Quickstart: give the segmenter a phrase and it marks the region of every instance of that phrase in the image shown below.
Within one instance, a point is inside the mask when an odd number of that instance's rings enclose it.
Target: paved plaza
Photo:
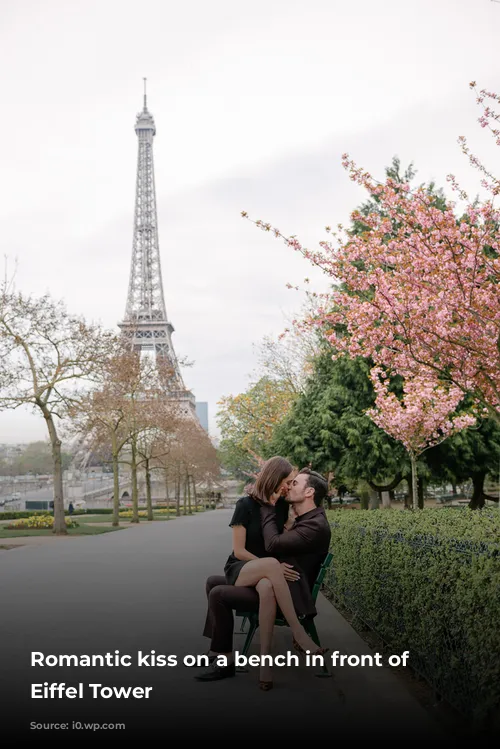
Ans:
[[[33,650],[49,654],[138,653],[174,654],[179,656],[205,653],[209,642],[201,635],[206,609],[204,583],[208,574],[220,574],[230,549],[230,510],[219,510],[165,522],[145,523],[122,531],[96,536],[50,539],[39,545],[26,545],[0,553],[0,594],[1,598],[0,639],[2,654],[2,708],[9,727],[24,734],[31,721],[90,720],[125,722],[127,731],[142,731],[144,738],[162,730],[166,738],[199,739],[210,735],[216,740],[259,739],[265,735],[277,739],[329,738],[336,739],[449,739],[393,673],[384,668],[337,668],[333,679],[318,679],[313,668],[275,668],[275,688],[267,694],[258,690],[258,668],[217,683],[201,683],[194,680],[196,669],[184,667],[100,668],[31,668],[29,655]],[[150,700],[72,700],[30,700],[30,684],[45,682],[153,686]],[[317,622],[322,644],[346,654],[370,654],[370,648],[321,595]],[[291,633],[284,628],[276,629],[275,654],[291,648]],[[235,635],[235,649],[243,648],[243,635]],[[259,652],[257,636],[252,651]]]

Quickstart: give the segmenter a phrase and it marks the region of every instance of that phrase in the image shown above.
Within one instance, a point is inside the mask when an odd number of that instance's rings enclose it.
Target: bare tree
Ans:
[[[138,352],[131,350],[128,341],[120,339],[111,355],[102,362],[99,386],[73,409],[74,427],[82,435],[86,435],[90,444],[109,447],[112,457],[114,481],[113,504],[113,525],[119,525],[119,467],[122,462],[130,467],[132,491],[132,523],[139,523],[138,500],[138,472],[142,464],[146,469],[146,486],[148,501],[148,519],[152,519],[150,465],[159,447],[159,435],[174,430],[177,407],[169,396],[168,384],[172,371],[166,362],[148,357],[142,358]]]
[[[65,417],[69,406],[79,399],[84,388],[92,381],[109,350],[114,335],[102,330],[100,326],[86,323],[83,319],[69,314],[62,302],[56,302],[48,295],[38,298],[27,296],[13,290],[8,282],[4,282],[0,288],[0,409],[13,409],[28,407],[42,415],[45,420],[50,440],[54,465],[54,533],[67,534],[64,511],[61,442],[58,431],[57,422]]]
[[[179,409],[176,403],[168,398],[160,395],[143,401],[139,403],[139,413],[137,437],[136,444],[138,461],[138,465],[144,468],[146,484],[146,500],[148,521],[153,521],[151,486],[152,471],[157,461],[169,456],[171,448],[171,440],[174,436],[179,424]]]
[[[120,504],[119,489],[119,466],[121,453],[131,438],[135,421],[132,403],[141,381],[140,357],[119,339],[114,348],[101,364],[98,387],[73,404],[70,410],[72,421],[72,431],[77,433],[89,444],[97,448],[109,448],[111,454],[114,484],[113,495],[113,526],[119,526],[119,508]]]
[[[307,379],[312,372],[312,364],[319,352],[320,342],[320,333],[308,321],[314,318],[317,312],[318,302],[314,296],[309,294],[306,299],[299,314],[296,319],[285,318],[287,325],[286,332],[277,338],[265,337],[260,344],[256,346],[258,358],[259,376],[267,377],[285,384],[291,391],[298,394],[303,392]]]
[[[172,463],[171,452],[174,444],[175,436],[174,434],[168,439],[162,439],[162,448],[160,454],[155,457],[154,464],[154,469],[163,472],[165,491],[165,497],[167,513],[166,518],[170,520],[170,482],[172,475]]]
[[[198,505],[197,488],[197,483],[215,481],[220,477],[220,468],[217,456],[217,452],[206,433],[199,424],[189,419],[186,419],[180,424],[170,456],[170,461],[176,480],[176,492],[177,514],[180,514],[180,502],[182,490],[183,508],[184,514],[192,514],[193,502],[196,510]]]

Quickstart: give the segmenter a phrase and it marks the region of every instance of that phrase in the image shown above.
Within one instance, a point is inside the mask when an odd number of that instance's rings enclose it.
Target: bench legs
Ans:
[[[244,618],[241,627],[240,632],[244,632],[244,625],[248,619],[249,627],[242,652],[243,656],[247,656],[258,627],[258,615],[252,615],[252,616]],[[314,621],[312,619],[304,620],[304,628],[313,641],[320,647],[322,647],[320,641]],[[332,675],[325,660],[320,671],[316,676],[324,678],[330,678]],[[236,670],[240,672],[248,672],[248,667],[240,667]]]
[[[244,627],[247,620],[249,621],[249,629],[247,634],[242,652],[242,655],[247,656],[253,640],[256,631],[258,627],[258,615],[252,615],[248,617],[244,617],[241,625],[240,632],[244,632]],[[236,670],[240,673],[246,673],[250,670],[245,666],[239,666]]]
[[[249,629],[247,634],[242,652],[243,656],[247,656],[256,631],[258,627],[258,617],[249,617]]]
[[[304,621],[304,627],[307,633],[316,644],[321,647],[320,641],[315,625],[314,621],[312,619]],[[324,661],[320,672],[315,675],[323,678],[328,678],[332,677],[332,673],[330,671],[326,662],[326,657],[324,657],[323,660]]]

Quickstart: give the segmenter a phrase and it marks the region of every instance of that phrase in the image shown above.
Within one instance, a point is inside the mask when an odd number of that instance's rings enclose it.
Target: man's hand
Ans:
[[[300,579],[300,574],[292,568],[294,566],[286,563],[281,563],[281,567],[283,571],[284,576],[286,580],[293,581]]]
[[[270,496],[270,497],[267,503],[268,504],[272,506],[276,505],[277,501],[280,499],[281,495],[282,494],[274,493]]]

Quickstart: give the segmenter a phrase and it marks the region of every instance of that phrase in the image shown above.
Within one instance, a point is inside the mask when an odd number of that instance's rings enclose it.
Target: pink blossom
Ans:
[[[464,396],[463,392],[457,387],[446,388],[428,376],[418,375],[407,379],[404,383],[402,400],[388,390],[388,382],[386,374],[380,367],[374,367],[370,374],[376,393],[375,407],[365,412],[373,421],[396,440],[401,441],[410,454],[417,456],[430,447],[439,443],[451,435],[476,423],[476,418],[469,414],[451,416]]]

